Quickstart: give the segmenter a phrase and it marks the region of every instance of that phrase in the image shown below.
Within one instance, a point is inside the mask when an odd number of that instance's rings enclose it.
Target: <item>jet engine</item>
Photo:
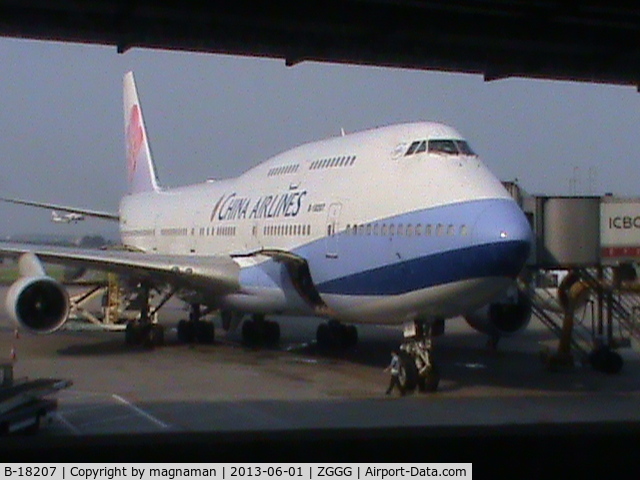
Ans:
[[[532,308],[531,302],[528,296],[514,285],[501,297],[496,300],[465,316],[467,323],[476,330],[496,338],[506,336],[510,336],[526,328],[531,318]]]
[[[24,254],[20,260],[20,270],[23,276],[10,286],[6,299],[6,309],[11,318],[18,324],[33,332],[42,334],[51,333],[57,330],[64,324],[68,317],[70,309],[70,303],[67,291],[58,281],[46,275],[38,259],[32,254]],[[28,272],[37,275],[24,275]]]

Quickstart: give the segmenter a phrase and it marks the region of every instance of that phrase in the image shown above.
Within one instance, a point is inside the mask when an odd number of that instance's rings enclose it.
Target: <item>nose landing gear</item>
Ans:
[[[420,392],[428,393],[437,391],[440,380],[440,373],[433,357],[433,337],[440,333],[444,322],[440,320],[429,324],[418,321],[405,325],[405,340],[400,347],[400,358],[402,366],[400,377],[400,382],[405,391],[414,391],[417,387]]]

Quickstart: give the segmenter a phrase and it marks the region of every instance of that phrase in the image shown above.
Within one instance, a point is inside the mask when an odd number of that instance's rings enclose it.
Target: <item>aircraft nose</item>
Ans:
[[[490,275],[515,277],[520,273],[528,257],[533,239],[533,235],[529,224],[523,212],[515,202],[510,200],[494,202],[486,208],[478,217],[473,233],[473,240],[476,245],[481,248],[486,256],[485,262],[486,274]]]

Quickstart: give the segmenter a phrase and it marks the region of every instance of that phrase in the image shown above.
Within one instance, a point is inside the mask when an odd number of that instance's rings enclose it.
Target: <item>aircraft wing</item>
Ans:
[[[78,213],[90,217],[99,218],[107,220],[119,221],[119,213],[106,212],[94,210],[84,209],[47,203],[24,200],[0,197],[0,201],[10,203],[31,206],[48,209],[57,210],[70,213]]]
[[[17,243],[0,242],[0,256],[17,257],[27,253],[32,253],[45,262],[67,265],[80,266],[96,270],[118,273],[141,280],[148,279],[154,284],[167,283],[177,287],[192,288],[205,288],[212,293],[222,294],[239,290],[239,265],[229,256],[203,257],[180,255],[155,255],[139,252],[115,250],[97,250],[69,247],[63,247]]]

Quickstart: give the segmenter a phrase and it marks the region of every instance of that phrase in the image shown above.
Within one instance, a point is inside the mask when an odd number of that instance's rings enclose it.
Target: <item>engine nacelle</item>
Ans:
[[[515,287],[511,289],[502,297],[465,316],[467,323],[479,332],[487,334],[493,337],[499,337],[510,336],[526,328],[531,318],[532,308],[531,301],[525,293]]]
[[[67,320],[70,309],[70,303],[67,291],[61,284],[52,278],[45,275],[41,276],[23,277],[16,281],[9,289],[6,299],[6,309],[12,319],[18,324],[35,333],[44,334],[51,333],[59,329]]]

